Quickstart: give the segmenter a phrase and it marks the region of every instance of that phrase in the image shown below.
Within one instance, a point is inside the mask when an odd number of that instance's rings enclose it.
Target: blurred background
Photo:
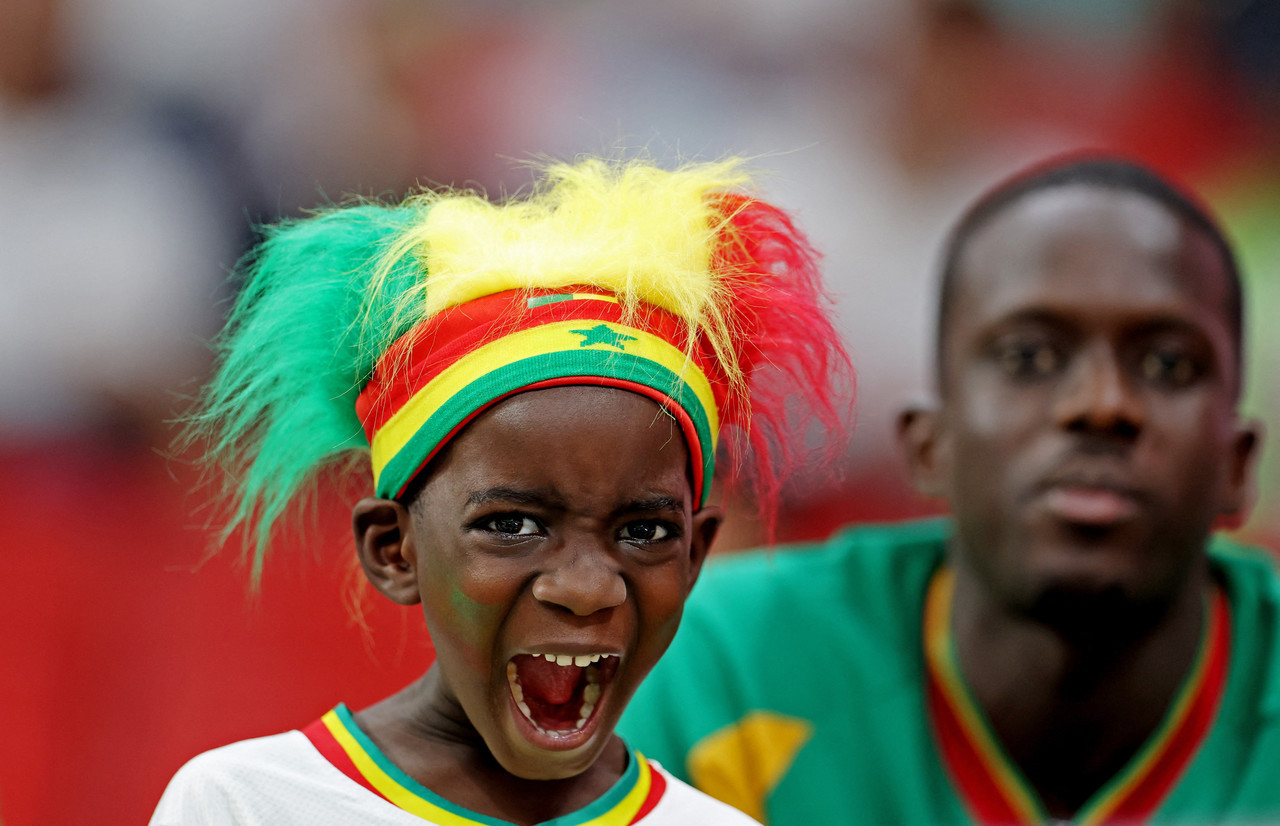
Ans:
[[[0,598],[0,821],[6,824],[144,823],[169,777],[191,755],[231,740],[304,725],[340,700],[360,708],[418,675],[432,657],[417,614],[365,601],[348,558],[349,491],[328,494],[312,508],[314,525],[269,562],[260,595],[252,596],[233,552],[209,559],[210,493],[186,458],[166,459],[175,411],[199,387],[229,294],[225,278],[260,224],[353,194],[395,197],[420,184],[476,185],[497,196],[527,184],[529,158],[627,150],[662,160],[755,156],[771,199],[793,211],[819,247],[859,375],[858,426],[839,481],[795,485],[789,496],[781,538],[821,537],[838,524],[936,512],[909,490],[891,436],[894,411],[927,392],[935,257],[946,229],[966,203],[999,178],[1054,152],[1095,146],[1130,154],[1196,189],[1215,207],[1238,244],[1249,282],[1249,409],[1280,435],[1280,86],[1280,0],[648,0],[219,0],[0,0],[0,546],[5,597]],[[1257,508],[1240,533],[1275,546],[1280,533],[1280,443],[1263,455]],[[741,521],[721,550],[752,541],[754,525]]]

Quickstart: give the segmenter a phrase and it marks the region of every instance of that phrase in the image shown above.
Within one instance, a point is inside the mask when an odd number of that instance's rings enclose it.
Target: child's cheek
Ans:
[[[465,583],[454,583],[451,588],[449,598],[449,609],[455,618],[455,624],[460,630],[462,636],[472,647],[485,647],[492,638],[503,612],[501,602],[484,602],[476,598],[475,594],[464,587]]]
[[[444,576],[445,581],[434,584],[430,609],[434,615],[434,633],[446,635],[458,658],[474,670],[489,671],[495,635],[507,605],[486,586],[486,579],[455,571]],[[445,640],[435,640],[438,646]]]
[[[633,578],[634,596],[641,607],[647,628],[641,629],[646,646],[657,646],[663,651],[675,635],[682,617],[684,605],[688,594],[687,585],[688,571],[686,566],[674,563],[657,568],[653,568],[637,573]]]
[[[659,624],[652,636],[655,641],[661,643],[664,648],[669,643],[677,631],[682,615],[684,603],[684,593],[678,589],[671,593],[674,598],[656,600],[652,608],[652,616],[659,620]]]

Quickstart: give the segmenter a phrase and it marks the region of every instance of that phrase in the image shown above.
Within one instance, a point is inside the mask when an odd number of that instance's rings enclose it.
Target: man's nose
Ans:
[[[563,608],[579,616],[585,616],[620,605],[626,600],[627,586],[617,562],[607,551],[590,542],[577,542],[558,549],[533,584],[532,595],[541,602]]]
[[[1131,376],[1127,374],[1118,354],[1109,346],[1096,345],[1081,352],[1070,369],[1055,404],[1055,417],[1059,426],[1069,430],[1111,434],[1127,438],[1136,437],[1144,425],[1146,416],[1145,403]]]

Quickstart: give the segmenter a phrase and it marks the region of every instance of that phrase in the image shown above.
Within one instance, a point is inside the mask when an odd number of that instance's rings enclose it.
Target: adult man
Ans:
[[[1254,822],[1280,818],[1280,584],[1267,558],[1210,535],[1217,520],[1238,513],[1246,497],[1258,434],[1235,414],[1241,375],[1241,298],[1232,252],[1202,208],[1151,173],[1125,161],[1091,158],[1058,161],[1008,182],[982,198],[962,219],[945,253],[938,339],[938,405],[904,412],[898,431],[919,488],[949,501],[954,520],[847,530],[823,545],[729,559],[711,569],[687,609],[683,631],[620,728],[637,748],[768,823],[1028,823],[1067,818],[1081,822]]]

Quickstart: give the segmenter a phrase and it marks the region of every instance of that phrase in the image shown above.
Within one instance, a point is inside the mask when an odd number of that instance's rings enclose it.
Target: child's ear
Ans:
[[[394,602],[403,605],[412,605],[421,601],[416,569],[416,554],[412,545],[411,516],[407,508],[397,501],[365,497],[353,507],[352,521],[357,554],[363,571],[374,588]]]
[[[690,564],[688,586],[691,590],[698,577],[715,537],[723,523],[724,517],[723,509],[718,506],[706,506],[697,511],[693,516],[690,549]]]

